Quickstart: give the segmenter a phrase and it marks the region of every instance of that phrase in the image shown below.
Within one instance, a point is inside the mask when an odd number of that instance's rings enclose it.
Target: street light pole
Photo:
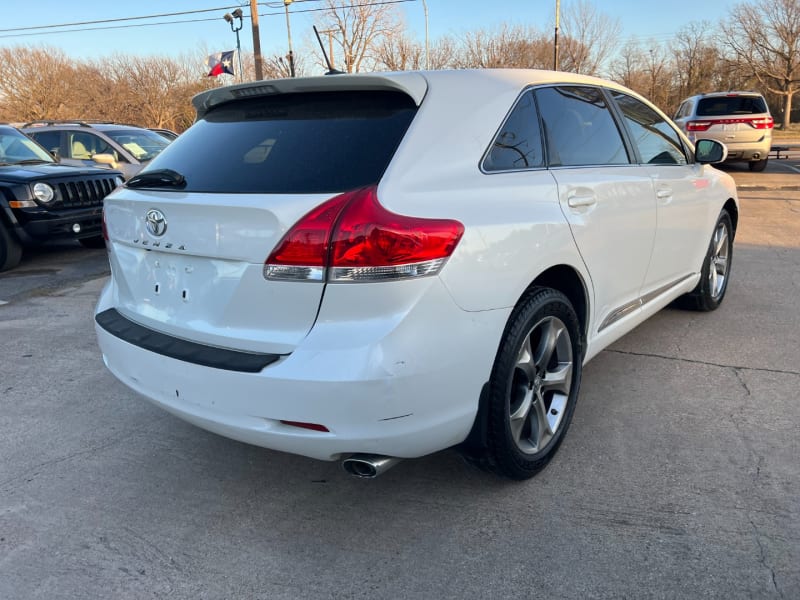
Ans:
[[[286,18],[286,22],[288,42],[288,56],[290,75],[293,79],[295,77],[295,73],[294,58],[293,54],[291,33],[289,13],[289,6],[294,0],[283,0],[284,4]]]
[[[240,82],[243,82],[243,74],[240,39],[239,32],[242,28],[243,24],[243,12],[241,8],[237,8],[231,13],[226,13],[223,18],[228,22],[232,30],[236,36],[236,44],[239,67],[239,76]],[[238,19],[238,26],[234,23]]]

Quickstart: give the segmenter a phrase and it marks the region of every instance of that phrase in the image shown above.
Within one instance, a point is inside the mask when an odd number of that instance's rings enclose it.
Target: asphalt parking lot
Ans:
[[[70,598],[693,598],[800,598],[800,278],[800,160],[772,161],[764,174],[726,166],[739,183],[742,210],[728,295],[720,310],[705,315],[667,308],[587,364],[572,428],[554,462],[534,480],[512,484],[468,467],[453,451],[404,462],[372,482],[349,478],[336,463],[324,463],[244,445],[197,429],[155,408],[116,381],[104,368],[93,334],[92,307],[107,274],[105,253],[66,243],[28,254],[18,269],[0,276],[0,545],[0,598],[7,600]]]

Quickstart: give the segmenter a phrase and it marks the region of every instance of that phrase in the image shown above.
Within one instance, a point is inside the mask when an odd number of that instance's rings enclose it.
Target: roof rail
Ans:
[[[96,124],[119,125],[134,127],[140,127],[142,126],[125,123],[119,123],[112,120],[104,119],[62,119],[58,120],[52,119],[39,119],[24,124],[23,127],[49,126],[58,125],[73,125],[90,128]]]

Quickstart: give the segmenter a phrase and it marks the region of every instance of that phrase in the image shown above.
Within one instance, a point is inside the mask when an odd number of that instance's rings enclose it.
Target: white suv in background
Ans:
[[[635,93],[611,82],[572,74],[529,70],[463,70],[327,76],[253,82],[212,90],[194,98],[198,121],[104,203],[104,223],[112,275],[96,307],[96,329],[105,364],[120,380],[172,414],[221,435],[268,448],[326,460],[340,460],[353,475],[372,478],[402,458],[418,457],[457,445],[478,464],[516,480],[530,477],[546,465],[563,439],[575,409],[584,362],[675,299],[704,312],[720,306],[727,288],[739,209],[734,181],[708,164],[724,160],[724,145],[705,139],[693,147],[664,114]]]
[[[732,91],[701,94],[689,98],[683,101],[674,117],[674,121],[687,135],[692,142],[702,139],[712,139],[724,143],[728,151],[727,162],[748,162],[750,171],[763,171],[766,167],[771,146],[774,121],[770,114],[766,101],[760,93],[748,91]]]

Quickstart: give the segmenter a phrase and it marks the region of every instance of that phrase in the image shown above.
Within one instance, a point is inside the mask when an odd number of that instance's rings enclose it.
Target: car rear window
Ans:
[[[382,176],[416,112],[416,106],[410,97],[400,92],[376,91],[360,92],[323,92],[288,94],[248,99],[231,102],[209,112],[174,142],[150,164],[147,170],[171,169],[185,176],[186,184],[182,191],[238,193],[271,193],[290,194],[338,192],[376,183]]]
[[[760,96],[735,95],[737,96],[713,97],[703,98],[699,100],[697,111],[697,116],[718,116],[740,114],[756,114],[769,112],[765,100]]]

